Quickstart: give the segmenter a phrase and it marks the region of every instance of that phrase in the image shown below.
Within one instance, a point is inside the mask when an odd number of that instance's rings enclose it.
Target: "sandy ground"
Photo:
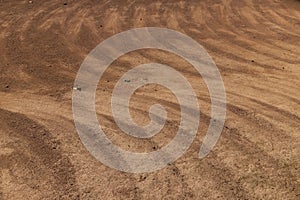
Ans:
[[[0,181],[0,199],[175,199],[300,199],[300,22],[300,2],[296,0],[270,0],[138,1],[133,0],[103,1],[90,0],[84,1],[44,1],[0,0]],[[72,113],[72,89],[77,71],[87,54],[98,44],[105,39],[115,34],[132,28],[150,26],[169,28],[185,33],[203,45],[215,61],[221,73],[227,92],[227,116],[226,123],[219,141],[209,156],[202,160],[197,159],[198,152],[209,123],[210,103],[208,91],[202,79],[188,63],[177,56],[156,50],[143,50],[130,53],[120,58],[112,64],[99,83],[97,94],[97,109],[99,121],[113,142],[130,151],[147,152],[164,146],[173,137],[180,118],[178,103],[170,91],[156,85],[149,85],[139,89],[131,99],[131,112],[137,123],[144,124],[148,122],[148,107],[154,103],[160,102],[171,113],[167,123],[162,132],[150,139],[140,141],[120,132],[113,120],[109,106],[112,89],[120,76],[133,67],[142,63],[155,62],[168,64],[182,73],[189,81],[196,91],[201,109],[201,121],[196,140],[181,158],[160,171],[142,174],[129,174],[108,168],[92,157],[82,144],[75,129]]]

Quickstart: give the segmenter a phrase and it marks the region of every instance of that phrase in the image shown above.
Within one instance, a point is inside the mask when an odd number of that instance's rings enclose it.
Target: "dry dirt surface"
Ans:
[[[0,199],[161,199],[300,199],[300,0],[246,0],[138,1],[134,0],[100,1],[93,0],[81,1],[46,1],[0,0]],[[199,160],[197,156],[210,119],[210,100],[208,90],[202,79],[192,66],[181,58],[170,53],[156,50],[140,50],[129,53],[116,60],[105,73],[99,83],[97,94],[97,112],[99,121],[110,139],[116,144],[127,150],[139,152],[149,152],[160,148],[169,142],[176,132],[180,116],[178,102],[171,92],[163,87],[151,84],[141,88],[133,95],[130,105],[131,113],[137,123],[142,124],[149,122],[148,113],[149,106],[155,103],[161,103],[169,113],[167,122],[163,130],[151,139],[138,139],[130,137],[118,129],[111,114],[110,101],[112,90],[118,80],[125,72],[139,64],[153,62],[168,64],[185,76],[193,87],[198,97],[201,113],[201,121],[197,136],[190,148],[180,159],[161,170],[152,173],[134,174],[121,172],[107,167],[92,157],[81,142],[75,128],[72,112],[72,100],[73,84],[77,71],[87,54],[102,41],[114,34],[137,27],[161,27],[173,29],[188,35],[205,47],[214,60],[221,73],[227,93],[227,118],[221,137],[214,149],[206,158]]]

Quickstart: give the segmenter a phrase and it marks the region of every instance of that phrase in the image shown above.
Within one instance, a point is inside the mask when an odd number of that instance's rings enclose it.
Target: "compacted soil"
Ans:
[[[300,0],[221,0],[161,1],[112,0],[104,1],[88,0],[50,1],[0,0],[0,199],[181,199],[300,199]],[[155,103],[162,103],[170,114],[167,122],[161,133],[150,139],[142,139],[132,138],[119,130],[113,119],[110,107],[110,98],[114,85],[125,72],[139,64],[153,62],[168,64],[184,75],[195,89],[201,110],[201,121],[197,136],[190,148],[180,159],[161,170],[152,173],[134,174],[121,172],[107,167],[90,155],[80,140],[75,128],[72,112],[72,101],[73,85],[78,69],[88,53],[102,41],[117,33],[139,27],[161,27],[176,30],[189,36],[201,44],[213,58],[221,73],[227,93],[227,118],[221,137],[212,152],[203,160],[198,159],[198,153],[210,120],[210,100],[208,91],[200,75],[185,60],[170,53],[152,49],[135,51],[122,56],[113,63],[100,80],[97,92],[97,112],[99,121],[110,139],[116,144],[127,150],[139,152],[149,152],[160,148],[167,144],[176,133],[180,118],[178,102],[172,93],[163,87],[151,84],[141,88],[132,96],[130,107],[132,116],[140,125],[149,123],[148,108]]]

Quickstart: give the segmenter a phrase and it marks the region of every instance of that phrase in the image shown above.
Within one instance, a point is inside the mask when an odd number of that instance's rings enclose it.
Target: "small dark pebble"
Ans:
[[[6,85],[5,88],[9,88],[9,85]]]
[[[145,176],[142,176],[141,174],[140,179],[140,180],[144,180],[148,177]]]
[[[256,62],[253,60],[251,60],[251,62]]]
[[[66,1],[64,4],[64,5],[68,5]]]

